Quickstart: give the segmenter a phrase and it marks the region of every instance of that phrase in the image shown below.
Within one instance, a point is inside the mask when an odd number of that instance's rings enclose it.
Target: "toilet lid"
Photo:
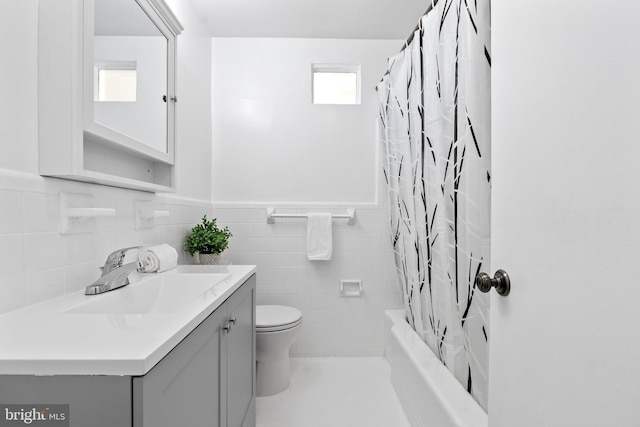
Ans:
[[[303,314],[297,309],[289,306],[273,305],[256,305],[256,328],[263,330],[268,328],[272,330],[276,328],[283,329],[287,327],[295,326],[296,323],[300,323]]]

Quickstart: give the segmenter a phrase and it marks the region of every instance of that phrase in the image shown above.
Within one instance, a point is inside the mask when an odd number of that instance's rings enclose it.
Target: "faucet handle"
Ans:
[[[101,267],[102,274],[103,276],[107,274],[117,268],[122,266],[126,255],[128,251],[135,249],[141,250],[142,246],[135,246],[133,247],[129,247],[116,250],[109,254],[107,258],[103,267]]]
[[[107,258],[108,262],[110,260],[113,262],[122,262],[128,251],[135,249],[142,249],[142,246],[134,246],[132,247],[128,247],[116,250],[111,253]]]
[[[151,266],[150,262],[147,262],[149,261],[143,259],[139,259],[138,262],[138,266],[137,271],[143,273],[147,272],[151,272],[152,271],[147,271]]]

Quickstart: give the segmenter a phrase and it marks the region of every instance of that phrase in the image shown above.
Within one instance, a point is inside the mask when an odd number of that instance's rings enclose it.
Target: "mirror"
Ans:
[[[163,153],[169,153],[167,133],[168,119],[168,39],[153,21],[135,0],[94,0],[93,75],[93,121],[98,124]]]

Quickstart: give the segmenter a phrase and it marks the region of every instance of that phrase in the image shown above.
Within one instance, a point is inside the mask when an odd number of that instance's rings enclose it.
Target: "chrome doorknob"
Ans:
[[[479,290],[486,293],[490,291],[493,286],[499,295],[503,296],[507,296],[510,292],[510,280],[508,274],[503,270],[497,270],[492,279],[488,274],[482,272],[477,275],[475,279],[475,284]]]

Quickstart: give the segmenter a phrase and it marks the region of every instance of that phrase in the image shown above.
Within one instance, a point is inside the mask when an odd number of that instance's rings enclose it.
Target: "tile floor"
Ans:
[[[289,389],[277,395],[257,398],[257,427],[411,427],[390,382],[388,363],[382,358],[368,357],[366,358],[291,358],[291,384]]]

